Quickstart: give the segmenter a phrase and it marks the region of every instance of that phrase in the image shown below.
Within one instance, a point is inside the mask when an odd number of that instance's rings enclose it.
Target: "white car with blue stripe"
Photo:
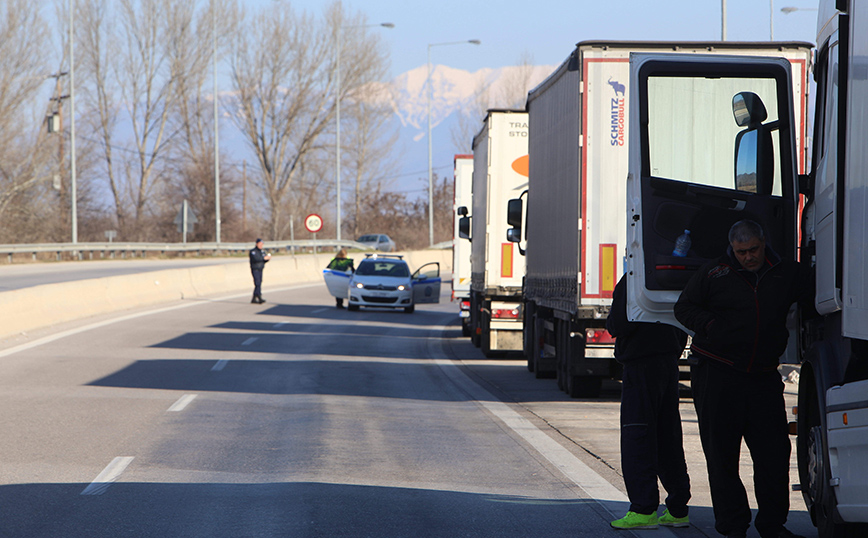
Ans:
[[[411,274],[408,264],[398,255],[368,254],[360,263],[354,272],[324,269],[324,277],[329,291],[335,298],[348,298],[348,309],[352,311],[360,307],[403,308],[406,313],[413,313],[416,304],[431,303],[439,303],[441,283],[439,263],[435,262],[424,265]]]

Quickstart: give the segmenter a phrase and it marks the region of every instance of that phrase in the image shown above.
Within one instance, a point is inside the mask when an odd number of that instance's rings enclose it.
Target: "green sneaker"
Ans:
[[[670,527],[689,527],[689,516],[685,516],[680,518],[677,518],[671,515],[668,509],[666,509],[663,515],[659,517],[658,521],[659,525]]]
[[[656,513],[646,515],[628,511],[626,515],[622,518],[611,522],[610,524],[612,528],[624,530],[647,529],[658,529],[658,519]]]

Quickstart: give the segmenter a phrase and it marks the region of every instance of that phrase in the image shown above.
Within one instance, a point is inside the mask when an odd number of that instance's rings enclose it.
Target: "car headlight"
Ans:
[[[359,289],[360,289],[364,288],[364,284],[360,282],[356,282],[353,286]]]
[[[400,284],[402,285],[398,285],[397,288],[399,291],[403,291],[408,288],[407,287],[406,285]]]

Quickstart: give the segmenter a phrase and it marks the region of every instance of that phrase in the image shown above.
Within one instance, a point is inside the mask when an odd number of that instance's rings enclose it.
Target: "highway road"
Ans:
[[[610,382],[599,400],[571,400],[558,390],[553,380],[536,380],[519,360],[486,360],[461,334],[456,305],[448,303],[448,286],[444,286],[441,305],[419,306],[415,313],[337,310],[322,284],[278,290],[265,288],[268,304],[250,305],[248,294],[186,301],[68,324],[58,332],[0,352],[0,537],[533,537],[630,537],[607,524],[626,510],[618,444],[618,383]],[[690,399],[683,398],[682,409],[693,492],[690,528],[654,531],[659,538],[714,536],[707,482]],[[793,493],[790,530],[816,536],[798,493]],[[750,466],[745,456],[741,475],[750,484]]]

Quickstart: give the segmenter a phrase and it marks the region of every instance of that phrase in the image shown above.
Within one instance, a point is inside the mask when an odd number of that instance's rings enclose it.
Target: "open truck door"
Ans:
[[[634,321],[657,321],[679,326],[672,309],[687,281],[703,263],[726,252],[729,227],[741,219],[752,219],[763,226],[768,244],[782,257],[796,259],[797,238],[797,200],[796,125],[794,118],[791,67],[788,59],[776,58],[633,53],[631,57],[631,78],[629,146],[626,272],[628,276],[628,318]],[[676,239],[688,229],[693,243],[685,256],[673,255]]]

